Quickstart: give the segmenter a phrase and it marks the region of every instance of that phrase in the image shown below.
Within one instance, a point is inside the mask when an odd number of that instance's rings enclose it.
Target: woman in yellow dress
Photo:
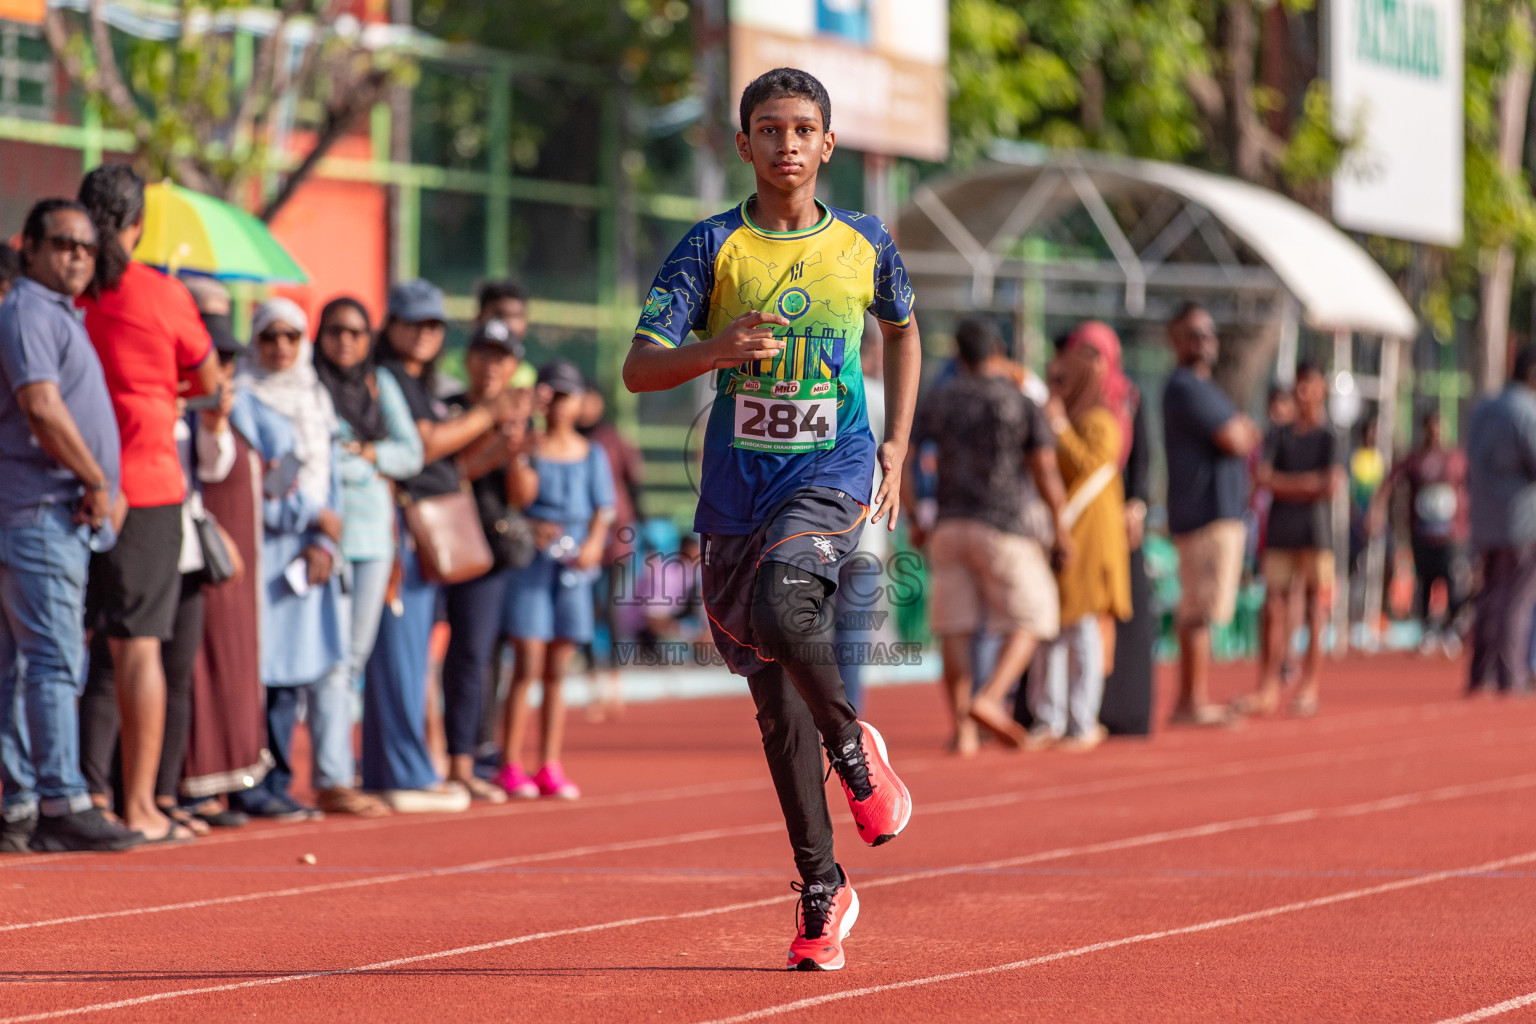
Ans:
[[[1098,718],[1106,677],[1113,661],[1114,622],[1130,619],[1129,553],[1120,465],[1123,431],[1104,400],[1102,385],[1105,369],[1101,356],[1090,346],[1073,346],[1055,360],[1047,373],[1052,395],[1045,412],[1056,436],[1058,462],[1068,498],[1063,518],[1071,530],[1073,557],[1057,569],[1062,625],[1058,638],[1038,651],[1030,682],[1031,709],[1036,721],[1025,744],[1033,750],[1058,744],[1064,749],[1091,751],[1107,736]]]

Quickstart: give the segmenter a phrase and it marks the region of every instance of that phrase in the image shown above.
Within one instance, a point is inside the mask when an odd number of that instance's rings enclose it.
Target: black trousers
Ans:
[[[1501,692],[1525,686],[1531,675],[1529,665],[1533,615],[1536,611],[1536,543],[1521,546],[1489,549],[1482,553],[1483,584],[1474,600],[1475,614],[1472,642],[1469,690],[1478,690],[1492,681]]]
[[[491,675],[492,661],[501,624],[509,571],[494,570],[483,577],[446,587],[447,618],[450,628],[450,639],[444,658],[441,675],[444,703],[444,726],[448,754],[453,755],[472,755],[476,752],[486,711],[486,690],[494,692],[495,682]]]
[[[835,610],[831,599],[835,584],[811,574],[801,574],[785,563],[765,562],[758,569],[751,621],[761,654],[775,659],[748,677],[769,769],[786,823],[796,865],[805,883],[837,880],[831,819],[826,802],[822,746],[838,747],[859,730],[856,712],[847,700],[836,659],[833,638]]]
[[[1428,628],[1429,624],[1429,607],[1432,588],[1435,581],[1443,581],[1446,589],[1447,605],[1443,623],[1447,629],[1452,626],[1466,599],[1457,576],[1456,568],[1460,553],[1454,544],[1415,543],[1412,547],[1416,580],[1414,611],[1416,618]]]

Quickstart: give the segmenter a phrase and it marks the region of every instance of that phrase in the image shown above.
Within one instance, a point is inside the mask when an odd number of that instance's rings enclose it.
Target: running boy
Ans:
[[[859,901],[835,857],[818,738],[841,781],[862,840],[877,846],[899,835],[911,816],[911,796],[891,769],[880,733],[859,720],[844,694],[833,643],[833,594],[841,560],[854,551],[866,519],[894,528],[918,379],[920,348],[908,278],[890,235],[876,217],[829,208],[815,199],[817,173],[834,151],[829,98],[823,84],[805,72],[781,67],[758,78],[742,93],[737,151],[755,171],[758,192],[737,207],[697,224],[671,253],[649,293],[624,370],[625,385],[635,392],[666,390],[713,371],[720,371],[704,443],[704,463],[695,528],[703,537],[703,595],[714,638],[731,670],[748,678],[768,762],[802,880],[789,969],[834,971],[844,965],[842,941],[858,917]],[[866,309],[879,319],[886,353],[886,429],[878,451],[867,422],[859,350]],[[884,474],[871,511],[872,465],[877,459]],[[690,331],[702,340],[685,346]]]

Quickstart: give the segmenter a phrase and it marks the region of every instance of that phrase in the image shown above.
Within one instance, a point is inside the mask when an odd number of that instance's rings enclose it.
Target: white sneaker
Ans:
[[[471,797],[467,789],[455,783],[442,783],[435,787],[415,790],[386,790],[380,796],[396,813],[455,813],[467,810],[471,804]]]
[[[1453,660],[1461,657],[1463,646],[1460,636],[1453,632],[1447,632],[1441,638],[1441,645],[1444,655],[1448,658]]]

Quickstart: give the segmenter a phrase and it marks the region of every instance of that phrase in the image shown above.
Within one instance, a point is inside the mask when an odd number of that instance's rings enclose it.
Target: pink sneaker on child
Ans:
[[[540,795],[540,787],[533,777],[529,776],[520,764],[513,763],[502,766],[495,778],[495,783],[505,790],[509,797],[516,799],[537,799]]]
[[[580,798],[580,788],[566,777],[559,762],[551,761],[544,764],[533,780],[541,796],[570,800]]]

